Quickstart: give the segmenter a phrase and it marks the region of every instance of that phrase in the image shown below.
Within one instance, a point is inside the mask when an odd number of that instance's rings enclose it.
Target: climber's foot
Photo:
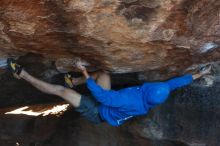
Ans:
[[[7,61],[8,68],[10,72],[12,72],[15,78],[20,79],[20,74],[22,70],[22,66],[16,63],[16,60],[12,59],[13,58],[8,58]]]
[[[64,75],[65,85],[65,87],[69,88],[73,88],[74,86],[72,81],[73,79],[71,75],[67,73],[67,74]]]

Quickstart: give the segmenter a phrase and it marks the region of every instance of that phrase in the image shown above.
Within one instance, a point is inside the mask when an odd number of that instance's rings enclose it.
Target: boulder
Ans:
[[[219,48],[220,42],[219,38],[220,32],[220,24],[219,20],[220,0],[197,0],[193,1],[189,0],[131,0],[127,1],[123,0],[54,0],[32,0],[28,1],[24,0],[1,0],[0,31],[0,57],[19,56],[29,53],[34,53],[42,55],[46,58],[57,62],[58,69],[66,71],[73,70],[71,64],[76,58],[80,58],[86,61],[92,67],[96,69],[104,69],[109,71],[118,73],[139,72],[148,72],[153,71],[167,77],[180,74],[192,65],[196,65],[216,61],[220,58]]]
[[[84,0],[0,0],[0,107],[0,145],[8,146],[12,145],[57,146],[63,145],[96,146],[131,146],[135,145],[170,146],[219,146],[219,102],[220,46],[220,0],[214,0]],[[187,87],[174,92],[166,103],[155,108],[146,116],[136,118],[119,127],[112,127],[104,123],[100,125],[94,125],[83,119],[71,108],[58,117],[53,115],[35,117],[24,115],[4,115],[14,107],[18,108],[24,106],[37,107],[38,110],[47,108],[54,104],[63,102],[60,98],[42,93],[37,90],[22,80],[13,79],[11,75],[6,72],[5,62],[8,57],[14,57],[29,72],[36,77],[48,82],[63,85],[63,72],[77,72],[72,65],[78,59],[83,60],[90,71],[99,70],[105,70],[112,75],[113,90],[140,84],[147,81],[163,80],[186,73],[195,71],[208,64],[213,65],[212,75],[204,78]],[[84,85],[76,88],[78,92],[87,95],[88,91]]]

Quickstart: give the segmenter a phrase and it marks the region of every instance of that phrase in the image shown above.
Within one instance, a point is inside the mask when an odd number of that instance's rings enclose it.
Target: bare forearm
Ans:
[[[201,68],[199,73],[193,75],[193,79],[195,80],[203,76],[211,73],[211,67],[213,66],[209,65],[207,66],[206,66],[202,68]]]
[[[86,79],[90,78],[90,76],[87,71],[88,70],[83,70],[82,72]]]
[[[201,77],[201,75],[199,74],[195,74],[191,77],[193,77],[193,80],[195,80]]]
[[[200,79],[198,78],[202,77],[202,74],[198,73],[196,74],[195,74],[191,77],[193,77],[193,80]]]

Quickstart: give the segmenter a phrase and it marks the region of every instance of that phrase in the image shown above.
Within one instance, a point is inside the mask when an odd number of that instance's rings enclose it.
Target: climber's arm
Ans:
[[[205,75],[210,73],[211,69],[211,66],[209,66],[209,67],[203,70],[198,73],[193,75],[193,80],[195,80]]]
[[[199,72],[199,73],[193,75],[191,74],[183,75],[185,76],[175,78],[167,81],[168,84],[171,90],[174,90],[180,87],[186,86],[187,85],[191,83],[192,83],[192,81],[197,79],[205,75],[210,73],[211,67],[210,65],[210,67],[204,70]]]
[[[171,91],[176,89],[187,85],[191,83],[192,83],[193,79],[193,75],[189,74],[179,77],[174,78],[167,81],[167,83],[169,86]]]
[[[115,107],[119,107],[123,105],[123,103],[124,103],[122,98],[120,98],[120,93],[116,91],[112,90],[107,90],[98,85],[92,78],[88,78],[87,81],[87,86],[88,88],[91,92],[97,101],[107,106]]]
[[[92,79],[92,78],[89,74],[84,66],[80,64],[77,64],[77,66],[82,72],[86,79],[87,86],[88,88],[91,92],[97,101],[107,106],[116,107],[122,106],[123,102],[122,98],[119,98],[120,94],[116,91],[112,90],[108,90],[103,88],[96,83],[94,79]]]
[[[199,73],[192,75],[193,80],[199,79],[199,78],[203,76]]]

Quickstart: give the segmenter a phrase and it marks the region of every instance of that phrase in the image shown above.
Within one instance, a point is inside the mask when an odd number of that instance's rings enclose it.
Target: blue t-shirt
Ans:
[[[97,101],[100,102],[99,111],[100,115],[102,119],[107,121],[110,125],[114,126],[118,126],[122,124],[127,120],[135,116],[142,115],[146,114],[149,110],[151,108],[157,105],[162,103],[166,100],[169,95],[170,91],[174,90],[174,89],[190,84],[193,80],[192,76],[193,75],[189,74],[181,77],[175,78],[164,82],[144,83],[143,85],[139,86],[135,86],[127,88],[122,89],[117,91],[113,90],[107,90],[96,84],[96,82],[91,78],[90,77],[87,81],[87,86]]]

